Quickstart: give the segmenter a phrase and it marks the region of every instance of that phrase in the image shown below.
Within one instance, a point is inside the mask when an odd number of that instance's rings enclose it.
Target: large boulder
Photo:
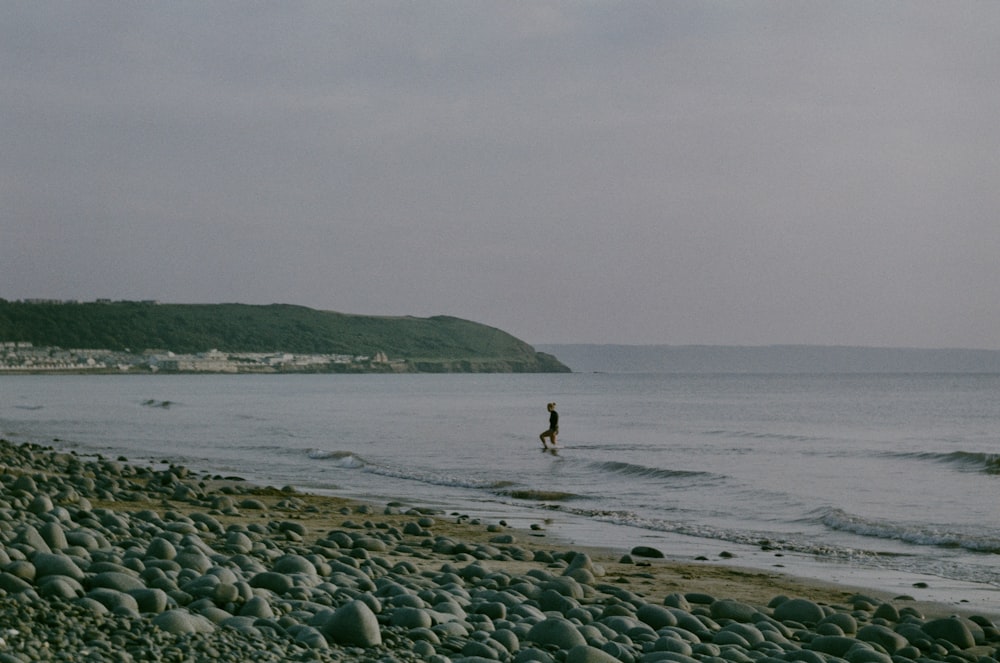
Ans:
[[[327,640],[335,644],[351,645],[363,647],[370,647],[382,645],[382,638],[377,617],[368,605],[360,600],[353,600],[336,610],[323,625],[321,631]]]
[[[587,644],[585,638],[569,620],[556,617],[550,617],[534,625],[529,631],[525,639],[543,647],[550,645],[562,649],[570,650],[578,646]]]

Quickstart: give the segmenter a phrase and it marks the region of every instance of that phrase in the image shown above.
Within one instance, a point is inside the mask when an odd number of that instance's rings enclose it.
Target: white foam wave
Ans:
[[[366,463],[364,459],[349,451],[314,449],[308,452],[308,457],[312,460],[332,461],[338,467],[346,469],[359,469],[365,467]]]
[[[839,509],[830,509],[823,513],[820,519],[823,525],[831,529],[873,538],[896,540],[915,545],[960,548],[977,552],[1000,552],[1000,536],[981,531],[966,531],[944,525],[896,523],[866,518],[848,513]]]

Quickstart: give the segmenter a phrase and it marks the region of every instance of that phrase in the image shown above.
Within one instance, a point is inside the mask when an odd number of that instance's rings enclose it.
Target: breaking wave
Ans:
[[[361,457],[352,452],[346,451],[335,451],[316,449],[308,451],[308,457],[313,460],[332,461],[335,466],[347,469],[357,469],[364,468],[366,464],[365,460]]]
[[[961,471],[972,472],[980,472],[988,474],[1000,474],[1000,454],[979,452],[954,451],[950,452],[885,452],[882,456],[936,463],[950,466]]]
[[[914,545],[950,548],[959,548],[975,552],[1000,553],[1000,536],[981,529],[974,531],[945,525],[897,523],[854,515],[839,509],[830,509],[820,513],[820,522],[829,529],[879,539],[895,540]]]

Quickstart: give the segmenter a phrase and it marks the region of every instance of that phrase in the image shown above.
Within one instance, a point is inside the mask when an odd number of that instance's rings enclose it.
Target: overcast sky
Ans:
[[[0,5],[0,298],[153,299],[171,303],[290,303],[349,313],[462,317],[501,328],[531,343],[785,344],[1000,348],[1000,2],[807,2],[470,2],[109,2],[10,0]]]

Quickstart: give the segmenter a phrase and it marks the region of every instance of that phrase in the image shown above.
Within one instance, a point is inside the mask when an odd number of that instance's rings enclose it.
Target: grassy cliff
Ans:
[[[275,352],[362,355],[384,352],[392,359],[404,359],[416,370],[427,372],[562,372],[570,370],[550,355],[536,352],[530,345],[498,329],[454,317],[438,316],[427,318],[366,316],[316,310],[293,305],[193,304],[150,304],[134,302],[59,304],[0,301],[0,341],[28,341],[37,346],[58,346],[64,348],[98,348],[136,352],[154,348],[179,353],[196,353],[215,348],[225,352]]]

